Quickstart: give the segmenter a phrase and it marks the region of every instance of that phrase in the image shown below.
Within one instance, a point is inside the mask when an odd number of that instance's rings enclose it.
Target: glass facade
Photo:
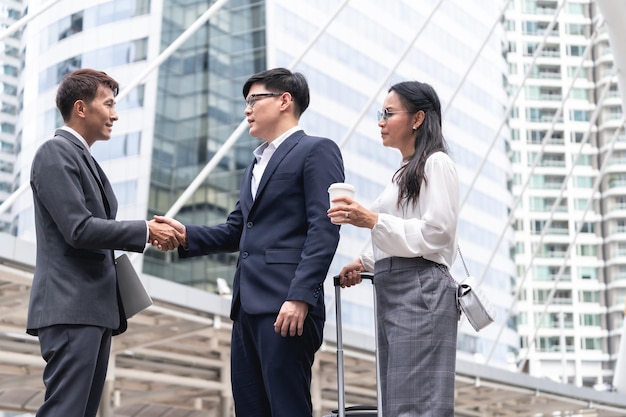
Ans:
[[[240,89],[250,75],[266,68],[265,22],[264,1],[239,0],[227,3],[210,22],[199,30],[160,67],[159,75],[148,211],[148,216],[165,213],[204,167],[244,118],[244,100]],[[223,223],[237,201],[243,171],[252,160],[252,150],[260,143],[245,132],[175,217],[185,223],[208,225]],[[164,254],[150,249],[144,257],[144,272],[197,287],[212,290],[218,276],[232,282],[237,254],[222,254],[202,257],[176,262],[177,255],[173,253]],[[207,2],[195,0],[175,1],[165,0],[164,4],[161,40],[162,50],[170,45],[197,17]]]

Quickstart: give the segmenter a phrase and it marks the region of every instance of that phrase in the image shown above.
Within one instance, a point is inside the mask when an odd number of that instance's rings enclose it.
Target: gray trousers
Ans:
[[[73,325],[56,325],[39,329],[38,333],[42,356],[46,362],[43,378],[46,388],[45,401],[37,412],[36,417],[96,417],[97,412],[105,381],[108,365],[112,333],[111,329],[93,326]]]
[[[406,258],[392,257],[375,262],[375,279],[377,302],[378,343],[383,413],[384,417],[454,417],[454,389],[458,314],[456,300],[456,283],[449,273],[447,267],[422,258]]]

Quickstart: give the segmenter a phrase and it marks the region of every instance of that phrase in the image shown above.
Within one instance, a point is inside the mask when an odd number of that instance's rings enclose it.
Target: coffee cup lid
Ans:
[[[355,188],[352,184],[346,183],[334,183],[330,185],[329,190],[334,189],[347,189],[353,191],[355,190]]]

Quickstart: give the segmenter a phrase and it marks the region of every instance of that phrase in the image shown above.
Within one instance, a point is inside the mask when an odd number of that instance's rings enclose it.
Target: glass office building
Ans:
[[[148,216],[165,213],[242,121],[245,104],[241,88],[249,76],[266,68],[265,4],[259,1],[237,0],[226,3],[209,23],[203,26],[160,67],[156,95],[156,113],[151,166]],[[185,223],[210,225],[223,222],[237,201],[243,172],[252,159],[252,150],[260,143],[244,133],[176,216]],[[173,253],[166,254],[151,250],[146,253],[143,269],[148,273],[198,287],[213,289],[216,277],[232,280],[237,254],[213,255],[176,262],[177,255]],[[163,3],[163,16],[160,40],[161,50],[167,48],[208,6],[207,1],[167,1]]]
[[[38,145],[61,124],[54,105],[55,87],[62,76],[74,68],[93,67],[106,71],[120,82],[119,116],[112,140],[94,145],[93,152],[111,179],[120,203],[119,218],[146,218],[167,212],[243,120],[244,103],[240,88],[249,75],[270,67],[288,66],[307,75],[311,89],[311,105],[300,121],[307,133],[333,138],[342,148],[348,181],[357,187],[357,199],[367,206],[376,198],[400,164],[399,152],[382,147],[375,115],[392,83],[415,79],[433,84],[441,99],[444,112],[444,131],[460,173],[463,204],[459,229],[461,246],[470,271],[480,280],[496,302],[499,323],[478,334],[463,322],[459,338],[460,354],[510,368],[518,348],[514,316],[508,315],[515,272],[510,249],[514,245],[508,219],[512,199],[510,189],[511,170],[507,154],[508,127],[503,122],[507,100],[505,85],[508,70],[502,55],[503,34],[498,24],[500,1],[388,1],[378,0],[340,1],[228,0],[215,15],[131,91],[123,90],[213,3],[206,0],[93,0],[63,3],[63,7],[53,7],[24,30],[23,108],[18,129],[23,140],[17,171],[22,182],[27,180],[32,156]],[[209,225],[223,222],[236,202],[243,169],[252,161],[252,150],[260,143],[244,132],[175,216],[183,222]],[[219,276],[231,282],[237,254],[226,254],[179,261],[175,253],[162,254],[150,248],[141,259],[146,273],[212,291]],[[371,289],[364,285],[345,292],[346,325],[369,332],[372,321]],[[370,244],[367,231],[344,226],[340,245],[330,275]],[[34,240],[31,196],[25,193],[13,207],[18,236]],[[465,273],[458,260],[452,271],[460,280]],[[44,0],[28,1],[30,9],[43,5]]]

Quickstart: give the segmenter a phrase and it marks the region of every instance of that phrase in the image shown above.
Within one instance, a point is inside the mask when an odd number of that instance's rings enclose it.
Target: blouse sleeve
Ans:
[[[370,252],[363,253],[359,258],[361,262],[361,263],[367,272],[374,272],[375,259],[374,258],[373,252],[369,251]]]
[[[418,203],[419,209],[411,207],[406,209],[406,216],[400,217],[385,213],[380,213],[378,221],[372,230],[372,242],[383,251],[393,256],[406,257],[423,256],[440,252],[449,245],[455,239],[459,206],[458,178],[453,161],[445,153],[436,153],[429,157],[425,166],[426,184],[421,187]]]

